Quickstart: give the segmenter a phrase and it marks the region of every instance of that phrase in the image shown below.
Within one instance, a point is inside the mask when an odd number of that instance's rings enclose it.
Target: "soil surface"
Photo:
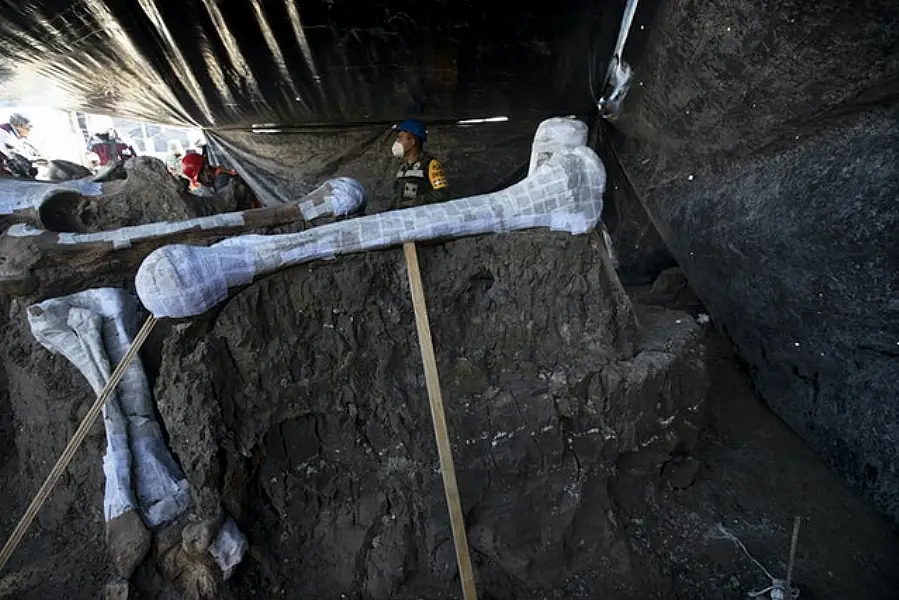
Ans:
[[[896,527],[857,497],[760,401],[724,337],[715,331],[682,271],[674,267],[630,290],[623,289],[598,233],[575,237],[545,232],[523,232],[418,246],[469,537],[482,599],[650,598],[738,598],[771,584],[764,572],[734,541],[738,540],[775,577],[783,577],[793,517],[803,518],[794,578],[806,598],[891,598],[899,595],[899,575],[891,568],[899,549]],[[459,589],[401,252],[393,249],[283,270],[236,291],[221,307],[189,323],[162,322],[141,353],[171,446],[190,480],[194,503],[189,514],[154,535],[153,550],[130,581],[130,598],[345,598],[350,599],[457,598]],[[0,301],[0,538],[8,536],[95,396],[72,364],[38,346],[27,327],[24,300]],[[106,556],[102,515],[104,434],[97,423],[0,579],[0,598],[96,598],[128,595]],[[186,531],[214,532],[227,513],[249,537],[250,549],[232,579],[225,584],[206,553],[185,550]]]
[[[899,553],[899,537],[893,524],[848,489],[840,476],[824,464],[754,393],[749,379],[725,338],[712,330],[707,339],[710,386],[707,399],[708,422],[693,458],[698,461],[694,484],[679,490],[671,479],[661,489],[653,518],[627,525],[637,551],[649,563],[663,567],[659,598],[694,598],[698,587],[705,590],[698,598],[745,598],[747,591],[761,589],[771,584],[763,572],[731,541],[720,532],[719,525],[738,538],[773,577],[785,577],[794,515],[802,517],[793,581],[800,586],[802,599],[899,598],[899,571],[894,567]],[[686,561],[670,562],[672,556],[688,557]]]
[[[706,401],[707,424],[692,454],[671,462],[650,484],[641,476],[642,494],[626,493],[628,474],[654,464],[654,458],[636,455],[624,462],[612,489],[622,527],[627,531],[633,565],[644,572],[652,598],[743,598],[747,592],[768,586],[767,577],[723,532],[733,535],[776,577],[784,575],[793,516],[803,517],[793,580],[801,586],[802,598],[893,598],[899,596],[899,572],[894,567],[899,551],[899,537],[891,523],[846,488],[841,478],[826,467],[755,395],[727,340],[711,329],[707,332],[709,388]],[[46,510],[0,577],[0,598],[97,598],[106,584],[114,580],[103,550],[99,454],[102,450],[102,433],[98,431],[93,444],[82,450],[74,468],[91,474],[78,482],[66,475]],[[31,479],[22,479],[15,464],[19,458],[7,448],[0,474],[0,504],[5,508],[0,524],[4,539],[21,515],[49,464],[35,465]],[[141,572],[132,587],[132,598],[164,597],[171,592],[158,572],[152,570]],[[260,567],[251,555],[235,583],[243,589],[258,577]],[[627,598],[629,594],[610,594],[600,588],[570,589],[568,597]],[[8,399],[0,394],[5,435],[8,431]],[[86,500],[88,505],[71,502],[74,496]],[[281,590],[280,597],[293,597],[289,590]],[[637,313],[644,319],[653,317],[642,310]],[[71,385],[82,385],[74,376]]]
[[[794,2],[755,0],[680,0],[662,3],[653,24],[646,24],[648,41],[632,87],[603,152],[606,163],[621,162],[608,170],[620,226],[609,230],[621,244],[621,266],[646,266],[626,250],[638,245],[649,251],[636,257],[652,258],[654,233],[642,238],[641,206],[719,327],[734,343],[762,399],[862,496],[899,524],[899,385],[899,268],[899,205],[896,192],[899,163],[899,5],[894,0]]]

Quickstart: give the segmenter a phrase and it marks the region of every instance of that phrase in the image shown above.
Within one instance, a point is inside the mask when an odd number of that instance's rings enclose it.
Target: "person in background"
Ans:
[[[93,172],[95,173],[101,168],[100,161],[100,157],[94,152],[88,150],[85,154],[84,161],[84,165]]]
[[[448,183],[439,161],[432,155],[424,150],[424,144],[427,140],[427,129],[421,121],[411,119],[402,122],[397,128],[398,134],[391,151],[394,156],[403,159],[395,177],[394,195],[391,207],[395,209],[409,207],[427,203],[442,202],[448,199]]]
[[[11,152],[17,148],[21,142],[27,139],[32,129],[32,124],[28,118],[18,113],[15,113],[9,116],[8,122],[0,124],[0,143],[2,143],[0,150],[6,154]]]
[[[181,145],[178,141],[173,140],[168,142],[168,148],[169,152],[166,158],[166,165],[170,173],[177,176],[181,174],[182,163],[182,159],[184,155]]]
[[[190,182],[190,192],[200,196],[212,196],[219,193],[233,183],[240,187],[239,208],[259,208],[261,205],[235,171],[219,166],[211,165],[204,156],[195,152],[189,152],[181,159],[181,172]]]
[[[197,137],[193,143],[193,150],[202,155],[206,156],[206,140],[202,137]]]
[[[90,139],[88,152],[96,154],[99,159],[100,166],[104,166],[113,161],[124,161],[137,155],[133,148],[129,145],[124,143],[119,137],[115,129],[111,128],[104,133],[97,133]]]
[[[34,178],[37,174],[37,169],[32,165],[32,161],[39,157],[39,153],[27,140],[33,126],[28,118],[18,113],[13,113],[9,118],[7,122],[0,125],[0,171],[19,177]]]

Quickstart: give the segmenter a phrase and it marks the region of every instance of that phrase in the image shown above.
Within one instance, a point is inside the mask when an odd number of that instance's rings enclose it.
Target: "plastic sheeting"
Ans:
[[[199,127],[212,131],[209,150],[221,164],[237,169],[264,204],[271,205],[304,195],[323,179],[341,175],[357,178],[370,193],[368,212],[384,211],[396,169],[389,155],[388,127],[404,118],[419,117],[431,127],[430,151],[440,160],[449,179],[452,199],[498,190],[520,179],[527,171],[527,149],[534,124],[551,115],[594,115],[627,0],[574,0],[517,7],[504,4],[454,0],[370,2],[366,0],[250,0],[245,2],[144,0],[25,0],[5,4],[0,22],[0,104],[40,104]],[[628,42],[629,63],[636,64],[659,0],[644,0],[639,6]],[[458,120],[506,117],[509,123],[459,128]],[[298,128],[334,126],[345,132],[324,128],[317,133]]]
[[[144,260],[136,276],[136,288],[143,303],[156,317],[187,317],[201,314],[227,298],[230,288],[249,283],[255,277],[284,267],[343,254],[388,247],[406,242],[539,227],[579,234],[590,231],[599,221],[605,184],[605,169],[595,153],[584,145],[555,153],[520,183],[495,193],[346,220],[295,234],[268,236],[240,236],[228,239],[207,248],[173,245],[157,249]],[[562,127],[561,139],[570,139],[569,127]]]
[[[7,99],[41,100],[43,104],[212,128],[247,127],[255,123],[338,123],[395,121],[411,115],[424,115],[429,119],[565,114],[585,111],[595,106],[588,81],[603,78],[604,62],[595,65],[594,52],[607,61],[623,13],[624,0],[536,3],[525,7],[461,0],[370,2],[366,0],[249,0],[244,2],[145,0],[26,0],[4,3],[0,34],[2,93]]]
[[[104,502],[104,518],[109,521],[130,510],[140,510],[144,520],[151,527],[161,525],[174,519],[184,512],[191,501],[188,483],[167,449],[160,427],[156,421],[150,389],[140,359],[135,359],[130,365],[117,389],[104,406],[103,415],[107,439],[107,451],[103,460],[106,483]],[[28,321],[35,339],[54,354],[62,354],[84,375],[96,393],[100,393],[115,366],[126,354],[135,331],[138,305],[134,297],[120,289],[102,288],[82,292],[66,297],[47,300],[28,309]]]
[[[391,126],[380,126],[357,126],[345,128],[287,129],[268,128],[255,131],[221,131],[208,133],[210,160],[215,164],[224,164],[238,171],[264,205],[274,205],[304,195],[324,179],[341,175],[357,179],[368,192],[367,211],[370,215],[390,208],[395,175],[401,160],[391,156],[390,148],[395,136]],[[529,151],[537,121],[522,120],[471,125],[445,124],[429,125],[429,138],[425,149],[439,160],[448,179],[450,198],[459,198],[495,191],[522,179],[526,175]]]

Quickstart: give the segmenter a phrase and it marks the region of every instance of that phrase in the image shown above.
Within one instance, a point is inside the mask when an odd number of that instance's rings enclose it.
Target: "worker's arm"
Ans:
[[[419,203],[426,204],[442,202],[448,200],[448,182],[441,166],[436,159],[432,159],[428,165],[428,179],[432,189],[421,195]]]
[[[431,190],[421,196],[420,201],[415,204],[427,204],[443,202],[448,199],[448,190],[445,186],[444,188]]]

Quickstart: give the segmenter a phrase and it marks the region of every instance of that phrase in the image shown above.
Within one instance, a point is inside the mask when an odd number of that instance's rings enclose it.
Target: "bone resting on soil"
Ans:
[[[309,222],[328,216],[344,216],[358,210],[365,203],[365,193],[358,181],[344,176],[328,180],[299,200],[278,206],[245,211],[231,212],[173,222],[161,222],[88,233],[50,232],[21,223],[11,226],[0,238],[0,292],[17,295],[30,294],[41,288],[42,276],[35,272],[59,264],[77,269],[80,280],[92,280],[93,272],[104,269],[106,258],[117,257],[129,264],[136,264],[155,248],[175,242],[189,241],[196,243],[303,220]],[[68,291],[64,282],[54,281],[51,287]]]
[[[542,227],[577,234],[587,233],[596,226],[602,211],[602,196],[605,185],[605,169],[595,153],[586,146],[560,150],[551,156],[522,181],[499,192],[430,205],[426,205],[338,222],[298,233],[275,236],[241,236],[227,239],[207,248],[177,245],[157,249],[144,260],[136,276],[136,288],[142,302],[156,317],[188,317],[202,314],[227,298],[229,289],[249,283],[256,277],[290,266],[340,255],[428,240]]]
[[[52,183],[2,178],[0,182],[0,215],[9,215],[22,211],[39,209],[45,200],[61,192],[74,192],[86,196],[100,196],[103,192],[103,184],[87,180],[75,180],[58,183]]]
[[[165,246],[150,254],[137,273],[136,287],[146,307],[159,317],[197,316],[228,297],[229,289],[249,282],[259,276],[301,263],[423,240],[459,238],[486,233],[541,228],[578,235],[590,233],[600,220],[606,177],[602,161],[584,145],[586,128],[565,119],[567,140],[553,140],[551,135],[541,138],[539,159],[532,161],[532,170],[524,180],[500,192],[342,221],[290,235],[232,237],[211,247]],[[191,496],[188,480],[170,454],[156,420],[147,380],[139,361],[131,366],[117,392],[104,409],[108,448],[103,461],[106,480],[104,511],[107,523],[107,540],[116,568],[127,578],[144,559],[150,546],[149,528],[158,529],[178,520],[189,508]],[[46,301],[28,308],[28,319],[34,337],[51,352],[62,354],[86,377],[96,391],[103,386],[112,368],[126,351],[135,330],[138,307],[131,296],[120,289],[100,288]],[[183,548],[210,554],[227,579],[247,550],[247,540],[229,516],[212,516],[200,507],[200,522],[183,528]],[[245,216],[236,213],[183,222],[149,225],[88,234],[58,234],[57,245],[109,244],[119,252],[142,239],[160,238],[197,226],[197,222],[238,226]],[[342,194],[350,201],[316,202],[300,211],[306,220],[328,213],[351,213],[365,197],[356,181],[341,177]],[[621,349],[629,349],[634,317],[625,303],[617,325],[622,331]],[[614,274],[606,264],[600,285],[620,289]],[[8,237],[28,239],[34,232],[20,227]],[[181,435],[171,438],[177,451],[186,441]],[[196,463],[180,450],[177,456],[188,464]]]
[[[107,528],[107,542],[114,565],[124,577],[129,577],[144,558],[150,546],[149,528],[160,527],[178,518],[190,505],[189,484],[167,448],[155,416],[151,392],[140,360],[136,359],[129,366],[115,393],[105,404],[103,414],[107,443],[103,464],[106,481],[104,512]],[[95,392],[99,393],[109,378],[113,368],[126,355],[136,329],[138,305],[134,297],[120,289],[100,288],[42,302],[27,309],[29,324],[35,339],[54,354],[61,354],[83,374]],[[226,573],[232,571],[246,547],[246,540],[233,523],[223,528],[209,549]]]

